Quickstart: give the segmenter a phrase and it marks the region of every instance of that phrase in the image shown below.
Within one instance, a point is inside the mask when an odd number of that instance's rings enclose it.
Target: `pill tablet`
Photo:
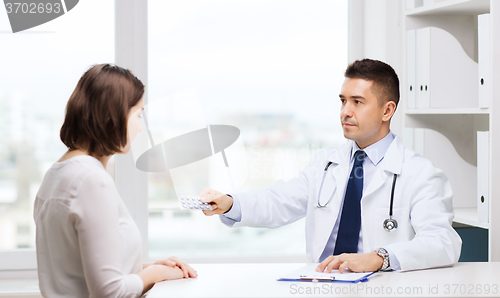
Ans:
[[[190,209],[193,210],[212,210],[211,204],[207,203],[201,202],[201,197],[197,196],[180,196],[178,199],[182,210]]]

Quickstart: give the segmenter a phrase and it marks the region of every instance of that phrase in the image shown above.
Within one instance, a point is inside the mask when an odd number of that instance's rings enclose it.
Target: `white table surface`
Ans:
[[[459,263],[453,267],[404,272],[392,272],[376,273],[368,282],[355,284],[345,283],[305,283],[276,281],[282,276],[304,265],[304,264],[196,264],[192,265],[197,271],[199,275],[196,279],[186,279],[167,281],[156,284],[148,294],[147,298],[160,297],[303,297],[468,297],[500,297],[500,262],[488,263]],[[485,289],[489,289],[489,294],[485,294]]]
[[[271,264],[192,264],[199,274],[198,278],[167,281],[156,284],[148,294],[148,298],[159,297],[163,298],[174,297],[311,297],[500,297],[500,262],[488,263],[459,263],[453,267],[423,270],[408,272],[392,272],[378,273],[370,278],[369,282],[356,284],[342,283],[318,283],[280,282],[276,280],[305,264],[293,263]],[[41,297],[38,288],[38,281],[34,279],[0,279],[0,297]],[[484,293],[486,288],[490,289],[489,294]]]

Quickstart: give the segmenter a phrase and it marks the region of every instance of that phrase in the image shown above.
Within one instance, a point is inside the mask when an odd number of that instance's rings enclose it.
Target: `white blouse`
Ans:
[[[139,297],[143,290],[143,281],[136,273],[142,269],[142,253],[140,233],[118,193],[111,178],[99,160],[87,155],[79,155],[53,165],[46,174],[36,197],[34,208],[34,217],[36,225],[36,244],[39,284],[43,297]]]

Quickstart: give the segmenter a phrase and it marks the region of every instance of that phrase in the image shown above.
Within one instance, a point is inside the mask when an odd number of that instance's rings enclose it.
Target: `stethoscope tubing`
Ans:
[[[322,206],[320,202],[321,200],[321,195],[323,186],[326,176],[328,169],[332,163],[333,162],[329,161],[326,166],[324,170],[323,176],[322,178],[322,182],[321,182],[318,196],[318,200],[317,204],[318,208],[323,208],[327,206],[331,199],[331,198],[323,205]]]
[[[326,176],[327,172],[329,168],[332,163],[330,160],[325,166],[321,184],[320,185],[320,190],[319,188],[317,207],[320,208],[324,208],[328,205],[331,200],[331,198],[323,205],[321,205],[321,195],[323,186]],[[393,213],[393,209],[394,195],[396,182],[397,178],[397,174],[395,173],[393,177],[393,181],[391,191],[390,202],[389,215],[389,219],[390,221],[394,221],[397,227],[397,221],[392,219]],[[393,229],[385,229],[389,231]],[[384,224],[385,226],[385,221]]]
[[[393,206],[394,196],[395,186],[396,182],[397,174],[394,174],[392,186],[391,195],[390,206],[389,213],[390,219],[392,219],[393,211]]]

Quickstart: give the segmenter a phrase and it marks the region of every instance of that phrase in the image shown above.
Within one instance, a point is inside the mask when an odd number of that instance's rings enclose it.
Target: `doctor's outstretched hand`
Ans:
[[[383,264],[383,258],[375,252],[369,252],[371,253],[359,254],[354,253],[350,254],[346,253],[339,255],[333,255],[327,258],[317,266],[316,271],[319,272],[323,272],[330,273],[334,269],[338,269],[341,274],[347,269],[353,272],[371,272],[379,270]]]
[[[203,210],[204,214],[208,216],[211,216],[215,214],[223,214],[231,209],[233,202],[232,197],[215,190],[209,188],[205,188],[199,196],[202,197],[201,201],[211,204],[212,210]]]

